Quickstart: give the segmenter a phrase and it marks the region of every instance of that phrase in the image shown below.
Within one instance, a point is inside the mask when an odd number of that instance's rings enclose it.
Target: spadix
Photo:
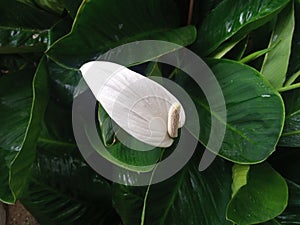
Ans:
[[[134,137],[139,140],[150,145],[160,147],[169,147],[173,142],[173,138],[178,136],[178,129],[184,125],[185,119],[184,109],[178,100],[167,90],[162,86],[154,81],[135,72],[123,66],[114,63],[102,61],[92,61],[83,65],[80,69],[85,80],[97,100],[98,100],[109,115],[121,128]]]

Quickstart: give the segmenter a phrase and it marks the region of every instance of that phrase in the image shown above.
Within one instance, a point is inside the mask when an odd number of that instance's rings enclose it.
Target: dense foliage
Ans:
[[[299,78],[300,72],[300,0],[211,0],[195,1],[192,9],[188,0],[83,0],[0,0],[0,200],[11,205],[19,199],[42,225],[73,224],[133,225],[156,224],[188,225],[259,224],[273,225],[284,224],[300,224],[300,88]],[[83,63],[95,59],[111,49],[126,43],[139,40],[163,40],[186,46],[204,59],[214,73],[223,91],[227,110],[226,134],[218,156],[207,170],[199,173],[198,164],[210,133],[210,117],[219,118],[217,112],[211,111],[203,94],[185,75],[182,71],[149,61],[139,64],[139,71],[148,76],[169,76],[189,93],[198,111],[201,131],[196,152],[186,166],[173,177],[161,183],[145,187],[135,187],[125,186],[108,181],[93,171],[81,156],[73,136],[72,125],[72,103],[75,89],[81,77],[79,69]],[[111,143],[110,119],[99,105],[99,129],[115,157],[127,165],[148,165],[159,160],[164,148],[142,154],[132,155],[131,149],[124,149],[119,142]],[[187,22],[189,15],[192,22]]]

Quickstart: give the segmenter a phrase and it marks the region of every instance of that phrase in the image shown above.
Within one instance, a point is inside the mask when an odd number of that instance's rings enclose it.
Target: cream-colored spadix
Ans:
[[[183,126],[185,121],[185,115],[183,107],[176,98],[167,90],[162,86],[154,81],[139,74],[123,66],[114,63],[102,61],[92,61],[83,65],[80,69],[84,79],[96,98],[102,105],[111,118],[123,129],[128,133],[137,139],[152,146],[163,147],[169,147],[173,142],[172,137],[177,137],[177,129]]]

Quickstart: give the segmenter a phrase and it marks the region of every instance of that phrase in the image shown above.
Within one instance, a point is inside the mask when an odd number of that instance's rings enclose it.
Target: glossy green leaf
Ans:
[[[295,23],[294,18],[294,6],[293,1],[288,4],[288,6],[278,15],[276,24],[270,40],[269,47],[276,45],[274,49],[267,53],[265,57],[261,72],[270,82],[276,89],[282,87],[285,80],[288,67],[291,50],[292,40]]]
[[[247,184],[239,189],[239,190],[234,196],[231,200],[228,205],[227,212],[227,219],[237,224],[242,225],[254,224],[267,221],[274,218],[283,212],[287,205],[288,197],[288,188],[286,183],[284,179],[267,163],[251,166],[248,176]]]
[[[264,223],[259,224],[261,225],[281,225],[281,223],[274,219],[269,221],[268,221]]]
[[[281,224],[299,224],[300,218],[300,213],[299,215],[300,207],[300,185],[295,183],[291,181],[287,181],[289,189],[289,200],[288,205],[285,211],[279,216],[277,220],[281,222]]]
[[[140,224],[147,225],[157,225],[162,224],[183,225],[181,224],[190,225],[194,224],[211,225],[223,225],[231,224],[225,218],[226,205],[230,199],[231,193],[231,185],[230,164],[219,158],[205,171],[200,173],[198,170],[198,162],[191,162],[187,165],[175,176],[161,183],[149,186],[148,196],[145,198],[146,188],[129,187],[118,185],[114,185],[113,200],[114,206],[119,214],[124,225],[136,225]],[[145,209],[144,216],[142,213],[145,200]],[[145,222],[141,223],[142,219]]]
[[[47,53],[53,60],[73,68],[79,68],[85,62],[96,58],[110,49],[132,41],[149,39],[170,41],[184,46],[190,44],[195,40],[196,32],[193,26],[178,28],[180,20],[179,10],[175,2],[169,1],[152,0],[148,1],[131,0],[121,1],[110,1],[106,0],[102,1],[93,0],[86,1],[82,4],[76,17],[74,25],[70,34],[61,39],[54,44]]]
[[[300,49],[300,2],[297,0],[294,1],[295,7],[294,5],[295,11],[295,29],[293,38],[292,42],[292,46],[290,59],[288,71],[288,76],[290,76],[300,70],[300,63],[299,65],[300,57],[300,53],[299,55]]]
[[[300,119],[300,90],[296,89],[298,90],[293,90],[283,94],[286,110],[286,115],[285,119],[284,128],[279,144],[280,146],[295,147],[299,147],[300,145],[300,127],[299,123]]]
[[[72,18],[75,18],[78,10],[83,0],[63,0],[65,8],[68,12]]]
[[[100,103],[99,105],[98,114],[98,118],[99,124],[101,131],[101,136],[103,143],[105,146],[109,146],[113,144],[115,140],[115,136],[114,129],[112,122],[109,116]]]
[[[32,7],[36,7],[53,13],[62,14],[64,7],[63,0],[18,0],[18,1],[29,5]]]
[[[17,23],[12,25],[9,24],[0,26],[0,54],[17,54],[37,52],[43,53],[49,47],[52,42],[68,32],[71,27],[70,18],[67,17],[63,19],[57,19],[57,21],[50,21],[53,24],[46,23],[40,26],[38,25],[32,25],[39,28],[26,28],[26,26],[21,23]],[[55,26],[54,22],[56,22]]]
[[[69,225],[78,224],[105,225],[109,224],[114,225],[118,225],[119,221],[118,217],[111,205],[111,189],[109,183],[94,172],[90,167],[86,165],[80,156],[78,150],[56,149],[54,144],[52,150],[39,149],[37,159],[34,165],[34,172],[30,182],[29,190],[21,200],[25,206],[35,217],[42,225]]]
[[[272,0],[260,1],[252,0],[247,2],[240,0],[237,1],[233,0],[225,0],[218,5],[205,19],[199,29],[198,38],[194,46],[195,51],[203,56],[207,56],[215,50],[223,43],[225,48],[226,46],[225,42],[229,43],[234,42],[242,38],[251,31],[261,26],[273,18],[289,1],[287,0]],[[218,52],[222,51],[218,48]],[[231,38],[235,40],[228,40]]]
[[[226,129],[225,136],[218,154],[223,157],[231,161],[241,164],[252,164],[260,162],[266,159],[274,150],[282,131],[284,118],[284,109],[283,102],[279,94],[263,77],[259,72],[248,66],[233,61],[225,60],[209,60],[208,63],[218,82],[222,90],[226,103],[227,117],[227,121],[221,121],[218,112],[211,112],[205,97],[200,91],[198,86],[192,80],[185,78],[184,74],[180,74],[176,75],[176,79],[186,79],[185,82],[178,82],[191,96],[197,108],[200,122],[200,135],[199,139],[204,145],[208,141],[211,130],[211,116],[214,116],[219,123],[226,123]],[[211,149],[216,153],[218,149]],[[220,132],[218,130],[211,132]]]
[[[153,169],[153,165],[158,162],[160,158],[162,153],[162,149],[153,147],[143,143],[134,138],[130,136],[123,130],[115,124],[113,124],[111,119],[101,105],[99,103],[98,114],[98,118],[100,131],[99,134],[102,140],[108,151],[102,151],[102,149],[96,149],[101,155],[111,162],[124,168],[135,171],[149,171]],[[121,131],[126,137],[127,145],[120,142],[115,135],[116,130],[120,136]],[[146,151],[140,151],[138,149],[150,149]],[[133,149],[127,146],[133,146],[137,149]],[[171,151],[171,147],[167,149]]]
[[[107,224],[118,225],[118,217],[111,205],[111,186],[109,182],[102,178],[91,169],[84,161],[78,149],[73,136],[71,107],[67,107],[54,99],[50,99],[45,115],[43,123],[43,127],[38,140],[38,146],[37,157],[33,166],[33,173],[30,179],[30,185],[28,190],[21,199],[22,202],[30,211],[41,224],[49,225],[76,224],[101,224],[105,225]]]
[[[286,209],[282,214],[278,216],[277,220],[281,222],[281,224],[299,224],[300,218],[300,184],[299,167],[300,153],[298,148],[279,148],[274,156],[271,161],[273,167],[283,175],[286,178],[289,190],[289,198],[288,205]]]
[[[75,90],[79,82],[82,77],[80,72],[77,70],[65,68],[51,60],[48,60],[49,76],[50,83],[53,89],[52,95],[57,98],[62,102],[70,105],[73,101],[74,95]]]
[[[27,184],[28,177],[30,174],[31,168],[35,155],[35,147],[40,129],[40,123],[46,107],[48,93],[47,84],[47,71],[45,67],[45,60],[42,60],[38,67],[33,79],[34,70],[30,69],[23,70],[15,73],[10,73],[1,78],[0,87],[0,100],[1,98],[0,111],[1,124],[0,133],[1,169],[0,174],[1,183],[6,188],[1,188],[0,199],[5,202],[9,203],[13,203],[22,193]]]
[[[38,52],[42,52],[46,49],[48,41],[48,31],[46,30],[34,30],[24,29],[16,27],[17,28],[4,27],[0,27],[0,44],[1,42],[0,50],[0,54],[10,54],[19,53]]]
[[[232,185],[232,196],[234,196],[240,188],[247,184],[248,177],[248,173],[250,169],[250,166],[246,165],[243,165],[235,164],[232,169],[232,176],[233,180]]]
[[[53,149],[60,150],[72,150],[77,149],[77,145],[76,145],[73,133],[72,122],[72,116],[71,107],[66,107],[59,102],[57,102],[51,98],[47,106],[47,107],[43,123],[42,124],[42,129],[40,135],[38,139],[38,147],[44,149],[49,150]]]
[[[154,76],[163,77],[163,75],[161,71],[160,64],[156,62],[149,62],[147,66],[145,71],[145,75],[148,77]]]
[[[279,42],[275,42],[277,43],[274,43],[271,47],[257,51],[250,54],[239,60],[240,63],[248,63],[260,57],[261,56],[262,56],[269,52],[273,49],[276,48],[276,47]]]
[[[0,70],[1,74],[5,75],[9,73],[18,72],[16,71],[22,70],[27,67],[32,67],[38,63],[40,59],[40,58],[39,54],[3,54],[5,55],[0,55]]]
[[[47,29],[54,25],[60,18],[60,17],[39,9],[36,7],[32,7],[16,0],[11,0],[9,1],[0,1],[0,26],[9,27],[19,27],[23,29],[28,28],[41,30],[42,29]]]

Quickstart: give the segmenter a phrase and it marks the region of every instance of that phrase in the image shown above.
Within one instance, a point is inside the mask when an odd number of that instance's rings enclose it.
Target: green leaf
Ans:
[[[163,75],[161,71],[161,67],[160,69],[161,65],[159,63],[155,62],[149,62],[147,66],[145,71],[145,75],[148,77],[154,76],[163,77]]]
[[[250,171],[250,166],[246,165],[243,165],[235,164],[232,169],[232,176],[233,180],[232,187],[232,196],[234,196],[240,188],[247,184],[247,180],[249,169]]]
[[[222,44],[224,44],[223,48],[224,48],[231,43],[241,39],[251,31],[259,27],[272,19],[289,1],[287,0],[271,0],[261,1],[251,0],[247,1],[237,0],[225,0],[218,5],[206,18],[203,22],[202,26],[199,27],[198,38],[194,46],[195,51],[201,55],[206,56],[210,54]],[[218,49],[219,53],[223,49]]]
[[[284,128],[279,144],[280,146],[293,147],[299,147],[300,145],[300,129],[299,125],[300,115],[300,90],[296,88],[296,90],[289,91],[288,93],[284,93],[283,98],[285,103],[286,111],[286,115],[285,119]]]
[[[288,71],[288,75],[290,76],[300,70],[300,63],[299,65],[300,57],[300,53],[299,55],[300,49],[300,2],[297,0],[294,1],[295,7],[295,29],[293,38],[292,42],[292,46],[290,59]]]
[[[42,129],[40,135],[38,139],[38,147],[44,149],[68,150],[77,149],[77,145],[76,145],[73,133],[72,122],[72,112],[70,107],[66,107],[57,102],[50,98],[46,111],[44,120],[42,124]]]
[[[75,18],[78,10],[82,2],[82,0],[63,0],[65,8],[68,12],[72,18]]]
[[[264,223],[259,224],[261,225],[280,225],[282,224],[278,222],[278,221],[274,219],[269,221],[268,221]]]
[[[20,54],[22,55],[16,54],[5,55],[7,54],[0,56],[0,69],[2,74],[5,75],[9,73],[16,72],[23,69],[27,67],[32,67],[38,63],[40,59],[40,58],[39,54]]]
[[[143,172],[152,170],[154,166],[159,160],[161,158],[162,150],[163,149],[150,146],[144,143],[139,141],[128,134],[123,130],[115,125],[112,124],[112,121],[109,116],[99,103],[98,112],[98,117],[100,132],[100,136],[103,142],[107,149],[107,152],[95,146],[95,150],[97,150],[99,154],[105,158],[109,161],[114,163],[119,166],[134,171],[141,171]],[[124,144],[117,139],[116,138],[114,133],[117,128],[119,135],[126,135],[127,145]],[[146,151],[139,151],[138,149],[150,149]],[[133,146],[138,150],[132,149],[128,146]],[[170,151],[171,147],[167,149]]]
[[[270,82],[276,89],[282,87],[285,80],[288,67],[291,50],[292,40],[295,23],[294,18],[294,6],[293,1],[278,15],[275,27],[270,40],[269,47],[277,45],[274,49],[267,53],[265,57],[261,72]],[[278,40],[280,42],[277,44]]]
[[[14,73],[10,73],[1,78],[0,87],[0,97],[1,101],[0,108],[0,121],[1,125],[0,132],[0,144],[1,178],[1,183],[6,188],[1,188],[0,197],[1,200],[8,203],[14,203],[22,193],[27,184],[28,177],[30,174],[32,163],[35,157],[35,147],[40,129],[40,123],[46,107],[48,93],[47,82],[47,71],[45,67],[45,59],[43,59],[39,65],[33,79],[32,75],[34,72],[31,68]]]
[[[226,103],[227,117],[227,121],[221,121],[218,111],[210,111],[210,108],[203,93],[199,90],[199,86],[189,79],[183,74],[178,74],[175,78],[179,83],[189,94],[192,98],[197,108],[200,122],[200,134],[199,139],[205,146],[209,139],[210,132],[220,132],[216,130],[211,131],[211,116],[213,116],[218,123],[226,125],[226,130],[223,142],[218,154],[223,157],[239,164],[252,164],[260,162],[264,160],[273,153],[283,128],[284,110],[283,102],[278,92],[265,80],[261,74],[249,66],[228,60],[208,60],[208,63],[218,82],[222,90]],[[215,153],[219,149],[209,149]],[[212,136],[218,136],[218,133],[212,134]],[[186,81],[179,81],[181,79]]]
[[[115,0],[106,0],[102,1],[92,0],[86,1],[81,5],[75,20],[71,33],[58,41],[53,45],[47,53],[53,60],[73,68],[79,68],[85,62],[96,58],[100,55],[113,48],[129,42],[148,39],[169,41],[184,46],[192,43],[196,37],[195,27],[191,26],[178,28],[180,20],[179,10],[176,4],[172,1],[168,1],[152,0],[148,1],[132,0],[121,1]]]
[[[200,173],[198,170],[198,162],[191,162],[187,165],[175,176],[161,183],[149,186],[148,197],[145,198],[146,188],[140,187],[128,187],[114,184],[113,200],[114,206],[119,214],[124,225],[136,225],[140,224],[147,225],[157,225],[162,224],[183,225],[181,224],[190,225],[194,224],[209,225],[224,225],[231,224],[225,218],[226,205],[230,199],[231,191],[231,187],[230,164],[219,158],[205,171]],[[145,208],[144,217],[142,215],[145,200]],[[144,220],[144,223],[141,223],[141,216]]]
[[[279,148],[274,155],[271,160],[272,166],[286,178],[289,190],[289,198],[288,205],[286,209],[282,214],[278,216],[277,220],[281,222],[281,224],[299,224],[300,218],[300,213],[299,215],[300,207],[300,186],[299,167],[300,153],[298,148]]]
[[[64,9],[64,7],[63,0],[18,0],[18,1],[29,5],[32,7],[36,7],[52,13],[55,13],[61,15]]]
[[[300,213],[299,215],[300,207],[300,185],[288,180],[287,181],[289,189],[289,200],[288,205],[285,211],[279,216],[278,217],[278,221],[280,221],[282,225],[283,224],[299,224],[300,218]]]
[[[101,104],[99,104],[98,113],[98,119],[101,132],[101,137],[103,142],[105,146],[108,146],[113,144],[115,140],[115,136],[114,129],[112,122],[109,116]]]
[[[33,173],[30,179],[30,185],[26,194],[22,197],[21,201],[30,211],[41,224],[49,225],[78,224],[101,224],[105,225],[107,224],[118,225],[118,216],[112,207],[111,198],[111,184],[93,171],[84,161],[77,147],[73,136],[71,107],[67,106],[55,101],[54,99],[50,99],[43,123],[43,127],[38,140],[38,146],[37,157],[34,163]]]
[[[38,52],[42,53],[47,50],[51,43],[60,37],[68,32],[71,26],[70,18],[66,17],[66,18],[58,20],[55,25],[49,23],[49,27],[37,28],[24,28],[22,25],[18,24],[11,26],[0,26],[0,54],[14,54],[31,53]]]
[[[228,205],[227,212],[227,219],[237,224],[242,225],[254,224],[267,221],[274,218],[283,212],[287,205],[288,197],[288,189],[287,185],[285,181],[273,168],[266,163],[262,164],[251,166],[248,176],[248,180],[246,185],[240,188],[238,192],[234,196],[231,200]]]
[[[16,0],[12,0],[8,1],[0,1],[0,26],[11,27],[19,27],[23,29],[28,28],[41,30],[42,29],[47,29],[55,24],[61,17],[54,15],[42,10],[27,5]]]
[[[279,42],[275,42],[277,43],[274,43],[271,47],[264,49],[254,52],[239,60],[240,63],[248,63],[258,58],[263,55],[264,55],[269,52],[277,46]]]
[[[84,162],[77,149],[68,150],[64,149],[58,150],[54,144],[52,150],[39,149],[37,159],[34,165],[34,173],[31,179],[29,188],[25,195],[21,200],[25,206],[35,217],[42,225],[69,225],[78,224],[105,225],[109,224],[114,225],[118,225],[119,221],[118,216],[112,207],[111,198],[111,188],[109,183],[93,171]]]
[[[49,73],[50,83],[52,87],[53,93],[52,91],[53,96],[57,98],[62,102],[69,105],[72,104],[74,96],[75,93],[74,93],[77,86],[82,77],[80,72],[79,71],[79,70],[70,69],[63,67],[55,62],[49,59],[48,62]]]
[[[12,54],[19,53],[38,52],[42,52],[46,49],[48,41],[48,34],[47,30],[40,30],[24,29],[17,27],[0,27],[0,44],[1,42],[0,50],[0,54]]]

